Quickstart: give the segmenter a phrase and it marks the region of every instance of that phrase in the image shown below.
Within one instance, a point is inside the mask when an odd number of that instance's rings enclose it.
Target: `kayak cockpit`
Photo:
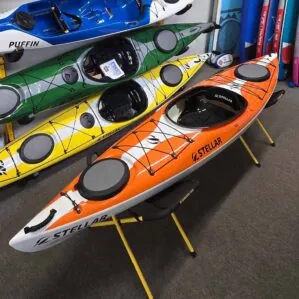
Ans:
[[[93,30],[97,28],[113,26],[119,26],[119,23],[128,24],[138,23],[141,18],[143,7],[140,1],[136,0],[107,0],[103,1],[93,0],[79,0],[75,1],[65,0],[54,0],[52,1],[38,1],[21,6],[19,10],[15,14],[12,21],[15,25],[23,30],[46,37],[50,37],[57,36],[80,30]]]
[[[85,198],[91,200],[105,200],[110,198],[118,194],[127,184],[129,180],[130,176],[130,171],[128,165],[123,161],[119,159],[113,158],[109,158],[107,159],[103,159],[96,162],[90,166],[82,173],[76,186],[77,189],[80,195]]]
[[[243,112],[247,105],[247,101],[240,95],[226,89],[210,87],[198,87],[185,94],[173,103],[170,104],[167,109],[167,115],[170,120],[180,126],[191,128],[209,128],[218,125],[225,124],[238,116]]]
[[[83,71],[86,76],[90,79],[94,81],[103,82],[109,82],[120,79],[123,79],[133,74],[137,71],[139,63],[138,62],[138,58],[134,49],[132,45],[129,40],[122,38],[118,38],[114,39],[111,39],[101,42],[91,49],[83,60]]]
[[[18,27],[24,31],[28,31],[32,34],[36,34],[40,36],[56,36],[79,30],[82,24],[82,19],[76,14],[65,12],[61,10],[59,6],[52,2],[48,1],[40,1],[26,4],[18,11],[16,13],[13,20]]]
[[[146,94],[143,89],[139,84],[134,81],[130,81],[117,86],[107,90],[102,96],[99,102],[98,109],[101,116],[106,120],[110,122],[122,122],[127,121],[136,117],[141,114],[147,109],[148,105],[148,99]]]

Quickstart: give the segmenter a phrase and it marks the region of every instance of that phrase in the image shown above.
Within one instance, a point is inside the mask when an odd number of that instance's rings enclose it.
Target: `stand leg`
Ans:
[[[271,146],[275,147],[273,146],[275,146],[275,142],[274,141],[271,137],[269,133],[264,126],[262,122],[258,119],[256,121],[259,126],[269,141]]]
[[[178,219],[175,214],[176,213],[171,213],[171,216],[176,226],[184,241],[192,257],[196,257],[197,253],[195,252],[194,248],[191,243],[187,235],[183,229]]]
[[[6,77],[6,73],[5,62],[3,57],[0,57],[0,79],[4,79]]]
[[[150,299],[154,298],[146,281],[139,265],[136,259],[128,242],[125,236],[120,224],[118,220],[115,216],[112,216],[112,219],[120,237],[124,245],[129,256],[137,274],[140,280],[147,295]]]
[[[8,143],[14,140],[15,138],[14,134],[13,127],[12,123],[7,123],[5,126],[5,132],[7,136],[7,139]]]
[[[255,156],[246,142],[242,136],[239,137],[239,138],[246,150],[254,162],[257,167],[261,167],[261,165]]]

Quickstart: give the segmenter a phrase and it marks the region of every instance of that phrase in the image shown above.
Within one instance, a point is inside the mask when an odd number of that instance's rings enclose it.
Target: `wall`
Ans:
[[[45,60],[52,57],[64,52],[72,49],[77,46],[69,46],[57,47],[49,49],[43,49],[27,51],[21,61],[17,63],[9,65],[8,68],[8,73],[12,73],[16,71]],[[211,12],[211,8],[213,0],[194,0],[192,9],[182,16],[174,16],[168,19],[165,23],[179,23],[204,22],[208,22],[210,18]],[[187,53],[189,54],[202,53],[206,50],[207,35],[203,35],[195,42]],[[8,1],[0,1],[0,12],[2,12],[13,8],[27,2],[34,2],[29,0],[12,0]]]

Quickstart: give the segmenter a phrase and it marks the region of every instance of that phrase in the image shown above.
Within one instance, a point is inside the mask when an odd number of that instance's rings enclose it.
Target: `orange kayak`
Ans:
[[[278,71],[278,64],[277,55],[272,55],[262,57],[221,72],[176,96],[173,100],[165,104],[157,111],[101,155],[91,164],[61,192],[10,241],[10,245],[19,251],[30,252],[42,250],[54,245],[97,222],[103,221],[147,199],[175,183],[196,170],[228,146],[246,130],[259,115],[265,107],[275,101],[272,96],[277,83]]]

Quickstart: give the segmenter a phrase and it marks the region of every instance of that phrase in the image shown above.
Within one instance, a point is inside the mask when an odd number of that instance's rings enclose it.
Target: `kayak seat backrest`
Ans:
[[[228,90],[221,88],[204,88],[200,87],[191,90],[189,93],[185,94],[167,109],[167,115],[172,121],[182,126],[192,128],[208,128],[217,125],[221,125],[235,118],[243,112],[247,105],[246,100],[241,96]]]

